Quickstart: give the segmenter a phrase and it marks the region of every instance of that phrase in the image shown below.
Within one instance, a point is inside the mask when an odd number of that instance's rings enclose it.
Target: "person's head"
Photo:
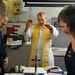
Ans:
[[[32,20],[27,20],[26,25],[28,25],[28,27],[32,27],[31,26],[33,22]]]
[[[5,12],[0,12],[0,28],[1,28],[5,25],[6,25],[8,21],[8,17],[7,17]]]
[[[67,33],[68,35],[70,33],[74,35],[75,33],[75,6],[74,6],[68,5],[70,6],[65,6],[60,12],[58,16],[58,24],[63,28],[63,32]]]
[[[44,12],[39,12],[37,15],[38,24],[41,26],[45,25],[46,23],[46,17]]]

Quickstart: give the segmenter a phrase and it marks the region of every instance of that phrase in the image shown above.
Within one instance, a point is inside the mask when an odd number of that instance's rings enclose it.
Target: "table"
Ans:
[[[34,67],[26,67],[23,72],[15,72],[15,69],[13,68],[10,69],[8,73],[9,75],[12,75],[12,73],[16,73],[17,74],[18,73],[18,74],[25,74],[25,75],[34,75],[35,69]],[[62,70],[58,72],[50,72],[50,70],[48,70],[47,71],[44,68],[39,67],[37,68],[38,75],[48,75],[49,74],[49,75],[63,75],[65,73]],[[5,73],[5,75],[8,75]],[[14,75],[14,74],[13,75]]]

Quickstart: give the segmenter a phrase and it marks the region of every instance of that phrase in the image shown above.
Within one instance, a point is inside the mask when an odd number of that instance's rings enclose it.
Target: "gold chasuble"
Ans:
[[[49,47],[50,43],[49,45],[50,41],[50,31],[47,27],[43,26],[44,31],[43,29],[44,33],[43,31],[43,48],[42,61],[41,59],[42,63],[42,66],[40,67],[45,67],[49,65]],[[30,59],[29,66],[34,67],[35,65],[35,61],[32,61],[32,59],[36,59],[35,58],[37,47],[38,41],[40,33],[40,27],[37,23],[36,27],[35,25],[34,28],[32,36],[32,40],[31,43],[32,41],[31,52]],[[40,42],[41,42],[41,41],[40,40]],[[40,62],[40,61],[39,60],[39,62]]]

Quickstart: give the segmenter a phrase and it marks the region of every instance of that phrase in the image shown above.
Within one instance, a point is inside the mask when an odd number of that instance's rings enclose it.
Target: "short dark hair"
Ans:
[[[70,32],[75,33],[75,6],[71,5],[67,5],[69,6],[65,6],[60,12],[58,16],[58,24],[62,19],[63,23],[64,21],[70,29]]]

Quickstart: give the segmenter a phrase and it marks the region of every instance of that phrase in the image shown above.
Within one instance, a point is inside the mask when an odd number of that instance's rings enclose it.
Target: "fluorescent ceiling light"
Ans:
[[[27,2],[27,4],[75,4],[75,2]]]

